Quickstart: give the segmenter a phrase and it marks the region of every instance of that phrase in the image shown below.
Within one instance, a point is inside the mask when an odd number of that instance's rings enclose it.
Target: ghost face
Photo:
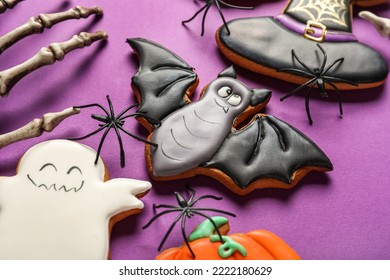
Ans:
[[[49,145],[45,145],[44,149],[38,145],[32,149],[23,157],[17,174],[27,178],[30,185],[41,190],[71,193],[78,193],[84,191],[88,183],[88,178],[98,178],[103,180],[104,168],[101,159],[95,167],[94,163],[94,152],[90,149],[86,149],[78,144],[70,141],[59,141],[54,142]]]
[[[77,166],[71,166],[67,171],[63,170],[58,170],[56,166],[52,163],[47,162],[38,171],[27,174],[27,177],[35,187],[36,187],[48,190],[58,191],[73,192],[77,192],[81,190],[85,182],[83,178],[82,170]]]

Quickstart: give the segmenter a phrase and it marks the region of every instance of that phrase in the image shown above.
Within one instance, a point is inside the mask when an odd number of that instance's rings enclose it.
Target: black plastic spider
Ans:
[[[222,243],[224,242],[221,234],[216,224],[211,217],[199,211],[210,211],[224,214],[236,217],[236,215],[232,213],[226,211],[210,208],[198,208],[192,207],[199,201],[208,198],[218,200],[222,200],[222,197],[218,197],[211,195],[207,195],[201,196],[194,200],[195,195],[195,191],[188,186],[186,186],[189,191],[191,191],[191,194],[188,200],[185,200],[181,194],[177,192],[174,192],[179,206],[167,205],[163,204],[157,205],[153,204],[153,210],[160,208],[165,208],[171,210],[166,210],[158,214],[151,219],[143,228],[144,229],[148,228],[152,223],[162,216],[174,212],[179,212],[181,213],[177,216],[165,235],[158,248],[159,252],[167,239],[169,235],[179,220],[181,219],[181,229],[184,240],[192,255],[195,259],[195,255],[190,247],[188,239],[185,231],[185,227],[186,219],[192,217],[196,214],[206,218],[212,223]]]
[[[105,131],[100,141],[95,161],[95,165],[99,158],[103,143],[108,133],[112,129],[114,129],[118,139],[120,147],[120,162],[122,169],[125,165],[125,156],[124,151],[123,144],[119,130],[123,131],[123,132],[139,141],[141,141],[152,146],[157,147],[157,144],[150,142],[135,135],[123,128],[123,126],[125,123],[125,119],[132,117],[142,117],[146,119],[151,123],[157,127],[161,125],[160,121],[150,117],[141,113],[133,113],[125,115],[128,111],[138,106],[138,104],[130,106],[122,111],[119,115],[115,115],[113,106],[111,101],[108,95],[106,96],[108,103],[109,107],[109,111],[99,104],[96,103],[87,105],[77,106],[73,107],[78,109],[90,107],[98,107],[102,109],[105,115],[100,115],[92,114],[90,117],[102,123],[98,129],[82,137],[74,138],[69,138],[69,140],[81,140],[89,137],[96,134],[101,131],[105,129]]]
[[[340,58],[336,60],[326,67],[327,59],[327,55],[323,48],[317,43],[318,48],[319,48],[323,55],[323,61],[321,67],[319,68],[310,69],[307,65],[298,58],[294,50],[291,51],[293,59],[296,59],[306,70],[307,71],[295,68],[286,68],[278,69],[277,71],[290,73],[302,75],[311,78],[306,82],[293,90],[288,94],[281,98],[280,97],[280,102],[287,98],[291,96],[306,86],[309,86],[306,96],[305,100],[305,104],[306,110],[310,125],[314,124],[313,123],[310,112],[309,105],[309,99],[311,91],[316,84],[322,97],[329,97],[325,90],[325,84],[330,85],[336,92],[338,99],[340,114],[342,117],[343,113],[341,95],[337,87],[333,82],[347,83],[351,85],[358,86],[356,83],[343,79],[326,75],[328,72],[330,70],[338,64],[342,64],[345,58]]]
[[[181,22],[184,25],[189,22],[196,18],[196,16],[202,12],[204,10],[205,10],[203,15],[202,22],[202,29],[201,36],[205,35],[204,34],[204,29],[205,19],[208,12],[211,6],[215,3],[215,4],[220,15],[227,30],[228,35],[230,35],[230,31],[227,24],[223,14],[221,8],[220,4],[232,8],[247,10],[253,9],[253,7],[246,7],[234,5],[224,2],[226,1],[218,0],[205,0],[203,1],[207,1],[205,5],[198,10],[190,19]]]

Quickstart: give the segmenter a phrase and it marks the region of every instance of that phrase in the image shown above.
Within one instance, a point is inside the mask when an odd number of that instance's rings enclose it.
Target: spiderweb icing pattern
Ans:
[[[349,28],[349,8],[348,4],[349,0],[296,0],[291,3],[285,12],[297,16],[301,18],[303,16],[308,19],[325,24],[328,22],[331,22],[340,27]]]

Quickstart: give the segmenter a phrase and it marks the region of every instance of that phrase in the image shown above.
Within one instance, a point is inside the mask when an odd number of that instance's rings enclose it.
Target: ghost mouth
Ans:
[[[36,184],[29,174],[28,173],[27,177],[33,184],[35,186],[38,188],[43,188],[47,190],[51,190],[52,189],[56,191],[60,191],[71,192],[71,191],[76,192],[80,191],[84,184],[84,181],[82,181],[79,187],[68,187],[64,185],[57,187],[55,183],[48,186],[49,185],[43,184]]]
[[[224,106],[219,104],[217,100],[217,99],[214,98],[215,103],[220,107],[224,109],[223,110],[226,114],[229,110],[229,107]]]

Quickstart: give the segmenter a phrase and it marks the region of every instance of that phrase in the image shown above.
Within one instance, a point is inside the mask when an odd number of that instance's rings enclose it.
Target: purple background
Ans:
[[[224,209],[236,213],[237,217],[230,219],[231,232],[246,232],[257,229],[266,229],[275,233],[289,243],[303,259],[390,259],[390,152],[389,148],[390,132],[388,125],[390,114],[389,84],[371,90],[343,92],[344,106],[344,118],[339,118],[337,100],[332,92],[329,99],[320,98],[318,94],[312,94],[311,107],[314,126],[309,126],[304,107],[304,94],[299,95],[280,103],[279,98],[297,86],[288,83],[252,73],[237,67],[239,78],[252,87],[267,88],[273,90],[273,97],[265,111],[276,116],[298,128],[320,146],[333,162],[335,171],[327,173],[310,173],[292,190],[258,190],[244,197],[237,196],[215,180],[201,176],[192,179],[161,183],[153,181],[153,188],[144,199],[145,209],[142,213],[122,221],[114,228],[111,240],[111,258],[116,259],[153,259],[157,254],[157,248],[175,215],[164,216],[146,230],[141,229],[153,215],[152,203],[177,204],[172,191],[184,192],[184,184],[188,183],[197,190],[197,196],[211,194],[224,197],[223,201],[204,200],[199,205]],[[0,56],[0,69],[5,69],[20,63],[51,43],[67,40],[81,31],[94,31],[103,28],[109,35],[108,42],[72,52],[63,61],[37,71],[21,81],[7,98],[0,98],[0,133],[5,133],[21,126],[47,112],[59,111],[70,106],[98,102],[106,106],[105,95],[110,94],[117,112],[135,102],[129,79],[137,72],[138,62],[124,39],[132,37],[143,37],[160,43],[178,54],[195,68],[201,80],[195,95],[196,99],[202,87],[230,64],[219,52],[214,39],[214,32],[222,23],[215,7],[209,10],[204,37],[200,37],[201,17],[183,27],[181,21],[190,17],[203,3],[190,0],[166,0],[68,1],[27,0],[0,16],[0,34],[4,34],[38,13],[63,11],[76,5],[90,6],[98,5],[104,9],[104,17],[99,20],[91,18],[61,23],[39,35],[34,35],[20,42]],[[4,148],[0,152],[0,175],[10,176],[14,174],[17,161],[29,147],[43,140],[81,136],[95,129],[97,124],[90,116],[96,109],[84,110],[82,113],[63,122],[53,133]],[[110,133],[101,154],[110,172],[111,178],[124,177],[149,180],[144,158],[144,144],[125,136],[126,168],[119,168],[119,150],[115,135]],[[388,62],[390,58],[389,39],[381,37],[374,27],[355,15],[353,24],[354,32],[360,41],[378,49]],[[285,5],[284,1],[238,1],[234,3],[256,6],[252,12],[225,8],[224,13],[228,20],[243,17],[277,15]],[[163,248],[175,247],[182,244],[181,232],[177,226]],[[127,129],[146,138],[147,132],[134,119],[126,122]],[[390,18],[389,6],[383,5],[369,10]],[[80,141],[97,149],[99,135]],[[193,218],[187,225],[188,233],[201,219]]]

